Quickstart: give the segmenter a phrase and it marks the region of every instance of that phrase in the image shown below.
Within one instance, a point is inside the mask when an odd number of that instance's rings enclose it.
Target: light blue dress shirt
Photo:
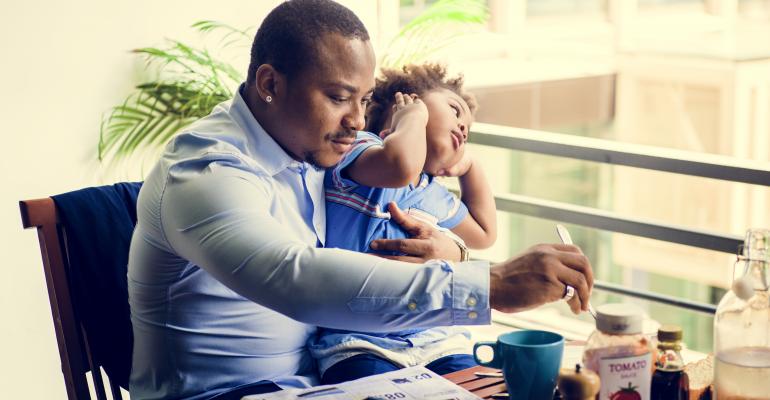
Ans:
[[[301,387],[315,384],[317,373],[304,343],[318,326],[372,332],[390,332],[409,328],[490,323],[488,263],[462,263],[430,262],[420,266],[337,249],[317,248],[325,242],[324,172],[292,159],[262,128],[250,112],[239,91],[231,102],[224,102],[173,139],[145,181],[138,198],[137,223],[130,250],[128,280],[134,343],[130,393],[136,399],[203,399],[238,385],[268,379],[283,387]]]

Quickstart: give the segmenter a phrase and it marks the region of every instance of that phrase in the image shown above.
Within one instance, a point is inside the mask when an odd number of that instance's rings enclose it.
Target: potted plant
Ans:
[[[137,157],[154,157],[171,137],[192,122],[209,114],[214,106],[231,98],[240,83],[245,80],[244,75],[229,63],[219,59],[204,47],[200,48],[177,40],[167,40],[164,47],[149,47],[132,50],[136,54],[146,58],[146,69],[158,68],[157,78],[138,84],[120,105],[115,106],[103,117],[99,135],[98,160],[108,167],[114,167],[122,161],[130,161]],[[449,45],[455,38],[468,32],[467,28],[486,24],[488,16],[485,0],[438,0],[403,27],[391,42],[380,61],[381,66],[394,67],[427,60],[437,51]],[[204,35],[218,34],[223,48],[239,44],[248,46],[255,35],[252,29],[243,30],[215,21],[200,21],[191,26]]]

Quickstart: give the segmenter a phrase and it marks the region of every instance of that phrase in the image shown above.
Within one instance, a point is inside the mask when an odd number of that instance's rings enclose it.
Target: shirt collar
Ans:
[[[247,136],[247,143],[246,153],[268,172],[272,177],[290,166],[296,166],[302,163],[295,160],[268,134],[255,118],[251,112],[242,94],[246,89],[246,84],[242,83],[234,97],[229,112],[231,116],[244,131]]]

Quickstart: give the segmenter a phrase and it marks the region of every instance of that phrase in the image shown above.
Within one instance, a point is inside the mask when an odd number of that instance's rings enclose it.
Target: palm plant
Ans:
[[[137,85],[133,93],[129,94],[122,104],[112,107],[108,115],[103,118],[100,130],[98,149],[98,160],[108,166],[145,152],[156,152],[176,133],[194,121],[209,114],[216,105],[231,98],[239,83],[244,80],[244,76],[230,64],[215,57],[205,48],[198,48],[176,40],[168,40],[164,47],[136,48],[133,52],[146,58],[146,69],[159,68],[158,78]],[[485,24],[488,17],[485,0],[438,0],[403,28],[393,40],[381,61],[381,65],[391,67],[423,61],[461,35],[463,27]],[[201,21],[194,24],[193,28],[204,34],[219,33],[223,48],[237,43],[248,44],[253,37],[253,29],[241,30],[216,21]]]
[[[381,67],[395,68],[411,63],[417,63],[427,60],[437,52],[451,44],[453,40],[468,33],[468,28],[478,27],[487,23],[489,16],[486,0],[438,0],[403,27],[390,43],[380,62]]]
[[[209,114],[215,105],[232,97],[234,87],[243,80],[243,76],[229,64],[216,59],[207,49],[199,49],[176,40],[168,40],[167,46],[161,48],[149,47],[132,50],[137,54],[145,56],[147,61],[146,68],[156,67],[160,69],[159,78],[137,85],[134,92],[129,95],[122,104],[112,108],[110,114],[102,120],[98,149],[99,161],[107,162],[127,157],[138,151],[162,146],[180,129],[197,119]],[[238,40],[248,40],[251,36],[246,32],[215,21],[200,21],[192,26],[205,35],[215,31],[223,33],[222,39],[230,39],[226,46]]]

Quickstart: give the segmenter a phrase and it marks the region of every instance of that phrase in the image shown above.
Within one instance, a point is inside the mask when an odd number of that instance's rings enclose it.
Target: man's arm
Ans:
[[[496,216],[496,209],[493,195],[482,168],[471,158],[467,171],[459,177],[461,192],[461,199],[468,209],[469,213],[452,231],[463,239],[469,247],[479,249],[487,248],[493,245],[497,237]]]
[[[376,332],[385,332],[418,327],[487,324],[491,321],[490,305],[507,312],[524,310],[561,298],[565,283],[575,287],[578,295],[570,301],[574,313],[586,308],[593,281],[590,264],[575,246],[561,245],[536,246],[519,256],[489,268],[487,262],[468,262],[456,264],[435,260],[416,265],[343,250],[314,248],[296,239],[295,235],[268,213],[271,185],[251,173],[237,168],[215,167],[191,179],[184,175],[170,177],[160,193],[162,199],[158,210],[139,210],[151,214],[158,213],[162,238],[174,253],[202,268],[231,289],[250,300],[302,322],[327,327]],[[418,222],[394,208],[390,215],[409,232],[422,231],[421,238],[384,241],[382,247],[434,258],[436,248],[456,247],[450,239],[433,228]]]
[[[391,127],[381,146],[373,146],[364,151],[358,158],[345,168],[344,173],[354,181],[359,184],[371,187],[388,188],[404,187],[416,179],[423,170],[426,154],[426,135],[425,131],[428,118],[427,108],[422,101],[397,92],[395,96],[396,111],[393,115]]]
[[[519,312],[561,299],[566,291],[566,284],[574,287],[578,293],[568,302],[574,314],[588,310],[588,303],[593,286],[593,274],[591,265],[588,259],[577,246],[560,244],[540,244],[530,248],[521,254],[490,267],[490,305],[495,309],[505,312]],[[374,249],[398,251],[412,256],[394,256],[389,258],[418,262],[435,258],[435,248],[456,247],[448,237],[426,224],[409,217],[391,202],[388,209],[393,220],[414,237],[407,239],[378,239],[369,244]]]
[[[490,322],[489,294],[489,267],[486,261],[454,265],[441,261],[428,262],[421,266],[338,249],[317,249],[297,240],[295,235],[268,213],[270,182],[235,168],[215,168],[192,179],[171,179],[163,192],[160,212],[165,240],[175,253],[202,268],[231,289],[250,300],[302,322],[328,327],[379,332],[393,331],[413,327],[483,324]]]

